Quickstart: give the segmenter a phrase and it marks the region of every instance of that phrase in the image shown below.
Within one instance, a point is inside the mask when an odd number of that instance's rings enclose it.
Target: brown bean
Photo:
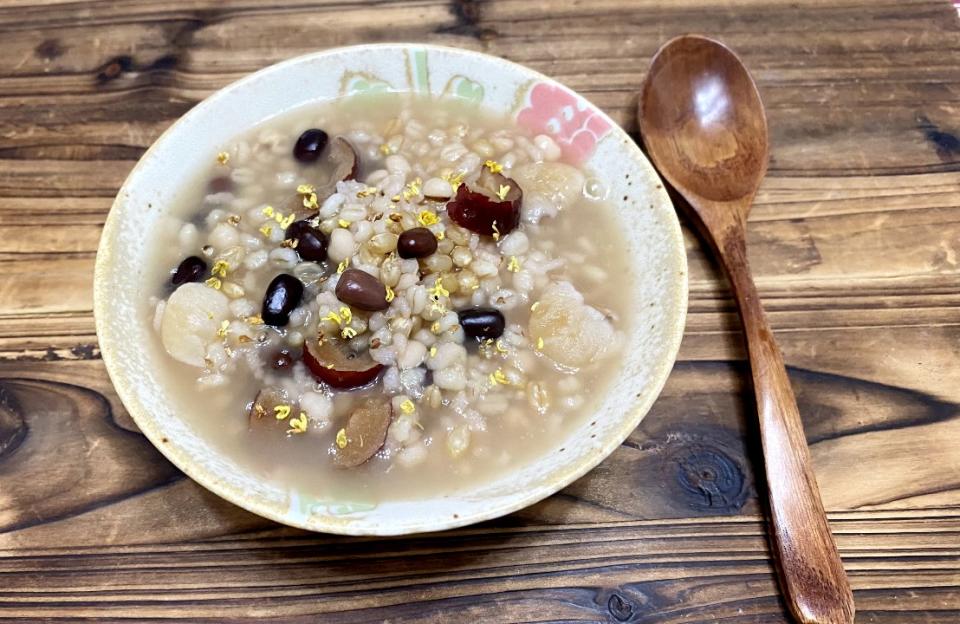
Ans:
[[[378,279],[359,269],[349,268],[343,272],[337,284],[335,291],[337,298],[344,303],[368,311],[378,311],[386,309],[389,305],[386,299],[386,288]]]
[[[438,242],[435,235],[428,229],[424,227],[418,227],[403,232],[399,237],[397,245],[398,256],[406,259],[413,258],[419,258],[431,255],[437,250]]]

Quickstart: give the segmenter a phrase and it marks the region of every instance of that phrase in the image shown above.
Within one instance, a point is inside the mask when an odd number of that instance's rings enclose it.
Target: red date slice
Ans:
[[[341,181],[352,180],[356,179],[359,171],[359,157],[354,147],[344,138],[338,136],[331,142],[328,159],[332,166],[327,168],[328,174],[324,177],[319,178],[313,182],[318,199],[321,202],[336,191],[336,184]]]
[[[360,163],[360,158],[354,147],[344,138],[338,136],[331,141],[326,156],[321,163],[314,165],[317,169],[316,177],[310,181],[316,195],[318,204],[322,204],[325,199],[335,193],[337,182],[356,179],[359,173]],[[289,201],[288,210],[294,213],[298,221],[316,215],[316,207],[304,206],[304,199],[303,195],[298,194]]]
[[[347,342],[335,340],[312,340],[307,342],[303,354],[304,362],[316,378],[334,388],[341,389],[350,389],[365,385],[373,381],[385,367],[374,361],[367,352],[359,353],[351,351]]]
[[[281,388],[273,386],[269,386],[260,390],[250,407],[248,413],[248,424],[251,429],[263,430],[274,428],[281,430],[286,426],[286,420],[277,420],[275,408],[283,405],[291,407],[290,417],[295,416],[296,411],[290,401],[287,392]]]
[[[471,187],[466,184],[460,185],[455,196],[447,205],[447,213],[454,222],[467,229],[482,235],[504,235],[516,228],[519,224],[522,199],[522,191],[516,181],[484,168],[475,186]]]
[[[369,399],[352,413],[344,429],[344,435],[340,435],[341,440],[345,438],[345,445],[341,448],[339,443],[335,444],[336,452],[333,460],[338,467],[349,468],[360,466],[376,454],[384,444],[389,426],[392,419],[392,405],[389,398]]]

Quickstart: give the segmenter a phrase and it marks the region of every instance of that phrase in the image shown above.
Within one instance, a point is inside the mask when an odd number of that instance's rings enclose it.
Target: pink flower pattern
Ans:
[[[538,83],[530,91],[528,106],[520,111],[517,117],[518,124],[530,131],[551,136],[562,149],[565,160],[573,164],[580,164],[591,155],[600,139],[610,130],[610,124],[602,118],[596,109],[579,98],[560,87],[545,83]]]

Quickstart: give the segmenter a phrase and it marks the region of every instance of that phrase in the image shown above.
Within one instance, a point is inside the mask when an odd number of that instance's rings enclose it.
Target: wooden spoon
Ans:
[[[753,80],[737,56],[721,43],[704,37],[686,35],[667,42],[654,57],[638,105],[638,119],[644,143],[658,170],[691,205],[703,236],[713,246],[732,286],[746,335],[759,416],[772,524],[772,541],[779,563],[781,584],[791,611],[798,622],[816,624],[852,623],[855,614],[852,594],[826,519],[799,414],[781,354],[765,316],[747,262],[745,235],[746,219],[758,187],[767,169],[768,141],[764,108]]]

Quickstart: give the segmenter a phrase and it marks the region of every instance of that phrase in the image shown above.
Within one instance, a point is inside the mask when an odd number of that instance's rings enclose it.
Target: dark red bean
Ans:
[[[483,340],[499,338],[503,334],[505,327],[505,320],[501,312],[492,308],[474,308],[458,312],[459,322],[466,335]]]
[[[432,254],[437,250],[438,242],[435,235],[428,229],[424,227],[419,227],[402,232],[398,239],[397,250],[400,257],[405,259],[426,257]]]
[[[320,129],[308,129],[300,135],[294,147],[293,152],[294,158],[300,162],[314,162],[319,158],[329,141],[329,137],[327,133]]]
[[[216,193],[232,191],[233,183],[230,177],[226,176],[219,176],[210,180],[208,187],[211,193]]]
[[[280,274],[271,281],[266,291],[262,308],[261,316],[266,324],[277,327],[285,326],[289,321],[289,314],[300,303],[304,288],[302,282],[290,274]]]
[[[344,271],[337,284],[335,291],[337,298],[344,303],[368,311],[377,311],[386,309],[389,305],[386,299],[386,288],[378,279],[362,270],[351,268]]]
[[[173,272],[171,279],[173,285],[178,286],[185,283],[201,281],[205,277],[207,270],[207,265],[204,260],[196,256],[190,256],[183,260]]]
[[[293,364],[293,359],[289,351],[285,350],[281,350],[274,355],[271,361],[272,368],[276,370],[289,370]]]
[[[327,259],[328,238],[322,231],[310,224],[310,218],[292,223],[285,232],[285,238],[297,241],[295,249],[302,259],[315,262],[320,262]]]

